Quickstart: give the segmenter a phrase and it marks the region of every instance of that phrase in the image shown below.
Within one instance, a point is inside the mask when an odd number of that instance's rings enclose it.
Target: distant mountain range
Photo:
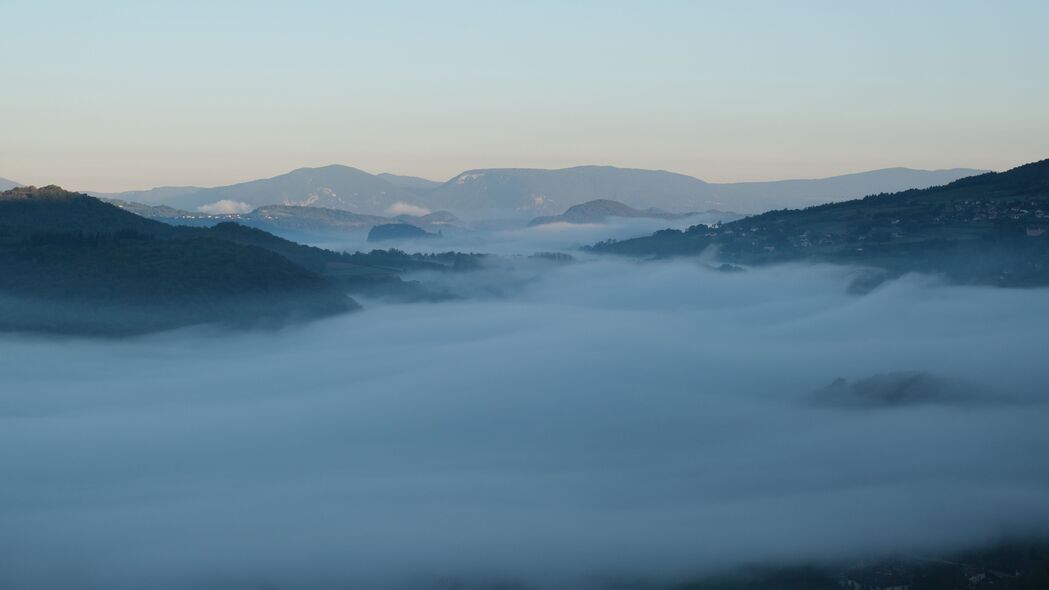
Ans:
[[[268,205],[311,206],[352,211],[367,214],[384,214],[397,202],[407,203],[418,200],[418,194],[412,190],[400,188],[387,179],[347,166],[334,165],[318,168],[302,168],[276,177],[211,188],[187,187],[171,187],[114,194],[94,194],[100,196],[154,205],[163,204],[185,210],[223,213],[238,213]],[[405,183],[404,177],[395,177],[394,182]]]
[[[310,206],[350,211],[366,215],[394,215],[410,211],[421,213],[434,210],[446,210],[470,219],[523,218],[557,214],[572,206],[600,199],[614,200],[641,211],[653,208],[677,213],[715,209],[752,213],[781,208],[805,206],[887,192],[936,186],[984,171],[971,169],[927,170],[892,168],[820,179],[718,184],[671,172],[598,166],[583,166],[556,170],[534,169],[483,169],[467,171],[442,184],[414,177],[385,174],[371,174],[349,166],[334,165],[317,168],[302,168],[276,177],[214,188],[168,187],[112,194],[92,193],[93,195],[153,205],[162,204],[189,211],[216,213],[243,213],[266,205]]]
[[[513,169],[472,170],[461,174],[428,195],[427,206],[457,211],[506,211],[547,213],[596,199],[614,200],[638,209],[654,208],[677,213],[715,209],[752,213],[778,208],[806,206],[836,200],[854,198],[876,193],[934,186],[984,171],[965,169],[928,171],[894,168],[815,180],[803,180],[722,184],[708,183],[693,177],[664,171],[627,169],[601,166],[582,166],[557,170]]]
[[[441,182],[434,181],[417,177],[391,174],[387,173],[381,173],[376,176],[398,188],[414,192],[418,194],[424,194],[440,186]]]
[[[20,183],[15,182],[5,178],[0,177],[0,191],[4,191],[21,186]]]
[[[800,210],[778,210],[715,226],[696,225],[684,231],[665,229],[647,237],[600,243],[590,249],[595,251],[642,257],[696,256],[714,246],[721,261],[750,265],[803,260],[834,262],[883,269],[889,276],[907,272],[923,272],[941,275],[958,282],[1010,286],[1049,286],[1049,159],[997,173],[987,173],[958,180],[943,186],[870,196],[860,199],[815,206]]]
[[[529,222],[528,226],[535,226],[553,223],[571,223],[575,224],[602,223],[611,218],[643,218],[672,220],[695,216],[699,213],[670,213],[654,208],[639,210],[617,201],[606,199],[598,199],[570,207],[562,215],[536,217]]]

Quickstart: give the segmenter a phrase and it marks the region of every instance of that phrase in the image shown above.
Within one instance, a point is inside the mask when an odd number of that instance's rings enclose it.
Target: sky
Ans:
[[[559,167],[590,164],[666,169],[717,182],[825,176],[890,166],[1004,169],[1048,156],[1049,46],[1044,40],[1049,4],[1042,0],[1002,2],[525,2],[193,2],[76,2],[0,0],[0,177],[37,185],[53,183],[81,190],[112,191],[163,185],[221,185],[330,163],[445,180],[466,169],[492,167]]]

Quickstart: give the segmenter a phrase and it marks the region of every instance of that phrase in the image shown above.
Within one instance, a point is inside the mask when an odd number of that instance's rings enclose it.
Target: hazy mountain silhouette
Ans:
[[[598,199],[614,200],[635,207],[654,207],[674,211],[693,210],[697,201],[704,201],[703,195],[712,195],[707,183],[689,176],[663,171],[639,170],[600,166],[582,166],[556,170],[534,169],[492,169],[467,171],[457,176],[429,194],[426,202],[429,207],[489,216],[551,214],[563,211],[569,207]]]
[[[166,187],[144,191],[94,195],[153,205],[164,204],[178,209],[216,213],[245,213],[257,207],[272,205],[310,206],[344,210],[367,215],[389,215],[396,204],[448,211],[471,218],[524,218],[557,214],[573,206],[599,199],[614,200],[639,210],[654,208],[677,213],[715,209],[754,213],[776,208],[797,207],[864,196],[869,194],[935,186],[981,172],[969,169],[936,170],[931,171],[894,168],[820,179],[718,184],[667,171],[631,169],[602,166],[584,166],[562,169],[483,169],[467,171],[442,184],[414,177],[385,174],[374,175],[348,166],[333,165],[320,168],[302,168],[276,177],[218,187]]]
[[[886,169],[821,179],[718,184],[705,182],[690,176],[664,171],[628,169],[603,166],[583,166],[556,170],[528,169],[505,169],[473,170],[460,174],[428,195],[427,207],[494,215],[521,213],[553,213],[578,204],[597,199],[615,200],[638,209],[655,208],[676,212],[716,209],[750,213],[785,207],[797,207],[864,196],[868,194],[934,186],[983,172],[979,170],[961,169],[927,171],[902,168]]]
[[[588,223],[601,223],[612,217],[629,218],[675,219],[690,216],[690,213],[680,214],[669,213],[658,209],[639,210],[614,200],[604,199],[599,199],[570,207],[562,215],[536,217],[530,221],[529,226],[534,226],[559,222],[583,224]]]
[[[802,179],[762,182],[745,182],[714,185],[726,195],[741,201],[749,200],[764,201],[768,204],[762,209],[779,208],[796,208],[862,197],[871,194],[898,192],[903,190],[927,188],[946,184],[965,177],[982,174],[984,170],[961,168],[937,170],[920,170],[896,167],[818,179]],[[770,197],[776,198],[777,202],[771,202]]]
[[[221,202],[243,205],[243,210],[232,210],[227,212],[244,212],[267,205],[312,206],[354,211],[365,214],[381,214],[398,201],[418,201],[416,193],[396,186],[383,178],[348,166],[333,165],[319,168],[302,168],[276,177],[211,188],[189,187],[165,187],[156,189],[118,193],[90,193],[97,196],[152,205],[162,204],[189,211],[198,211]]]
[[[434,181],[418,177],[385,173],[381,173],[376,176],[399,188],[421,194],[426,193],[442,185],[442,182]]]
[[[4,191],[21,186],[21,184],[5,178],[0,177],[0,191]]]
[[[123,201],[151,205],[168,205],[175,208],[181,207],[180,203],[188,199],[194,194],[205,189],[197,186],[165,186],[148,189],[128,191],[113,193],[108,193],[93,191],[85,191],[88,195],[110,201]]]
[[[280,176],[220,187],[203,189],[188,195],[180,196],[172,205],[187,209],[196,209],[202,206],[222,201],[229,201],[246,204],[252,208],[268,205],[304,205],[349,210],[360,213],[378,214],[383,212],[396,202],[414,200],[414,193],[399,188],[384,179],[352,167],[333,165],[320,168],[301,168]]]

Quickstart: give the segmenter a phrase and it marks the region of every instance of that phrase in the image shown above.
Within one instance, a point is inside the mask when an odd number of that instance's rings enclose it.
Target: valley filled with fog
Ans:
[[[571,251],[571,263],[528,258],[528,254],[650,232],[646,220],[618,226],[552,226],[445,237],[432,248],[499,253],[475,272],[407,277],[442,284],[458,298],[446,302],[399,304],[363,299],[364,310],[278,330],[234,331],[198,328],[124,339],[0,335],[0,474],[0,587],[185,588],[469,587],[503,581],[529,587],[604,587],[623,579],[661,585],[745,564],[819,562],[892,554],[925,555],[1049,531],[1048,396],[1049,299],[1045,290],[950,286],[928,276],[906,275],[860,295],[851,287],[864,271],[830,265],[781,265],[725,273],[699,259],[639,262]],[[326,247],[355,249],[354,243],[315,242]]]
[[[0,2],[0,301],[0,590],[1049,590],[1049,74],[1049,1],[871,2],[350,2],[329,0],[226,2]]]
[[[449,227],[442,229],[440,239],[411,239],[392,242],[367,242],[367,231],[329,233],[281,231],[274,232],[287,238],[338,251],[367,251],[373,248],[395,247],[406,251],[431,253],[449,251],[476,252],[505,256],[531,255],[538,252],[571,251],[607,239],[624,239],[647,235],[666,228],[683,229],[696,224],[711,224],[739,219],[739,214],[711,212],[691,215],[675,220],[644,218],[634,219],[613,217],[601,223],[566,223],[562,222],[526,227],[521,223],[506,223],[504,227]]]

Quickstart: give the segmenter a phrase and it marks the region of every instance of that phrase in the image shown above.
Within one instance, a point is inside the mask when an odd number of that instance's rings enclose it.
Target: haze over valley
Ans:
[[[1049,5],[1040,1],[875,3],[529,2],[140,2],[0,2],[0,290],[0,590],[1044,590],[1049,587],[1049,215],[1049,52],[1044,41]]]
[[[560,217],[510,225],[467,224],[453,215],[380,217],[314,207],[263,206],[251,214],[153,218],[159,211],[50,188],[20,188],[1,194],[5,274],[0,345],[9,368],[2,378],[4,497],[3,586],[60,588],[75,580],[109,588],[156,587],[345,587],[614,587],[628,579],[646,589],[711,583],[720,575],[827,585],[871,559],[894,559],[896,576],[929,576],[915,556],[945,556],[1011,542],[979,557],[980,563],[1016,563],[1027,581],[1038,567],[1016,559],[1049,529],[1042,456],[1049,450],[1044,331],[1024,328],[1046,315],[1045,234],[1027,235],[1049,217],[1049,169],[1041,162],[1004,173],[978,176],[946,186],[757,216],[649,213],[607,200],[576,206]],[[958,279],[942,244],[924,264],[936,274],[908,274],[879,254],[824,257],[783,247],[716,245],[721,237],[779,222],[802,228],[840,209],[851,229],[857,207],[875,221],[880,207],[929,202],[934,211],[996,211],[998,219],[920,220],[922,232],[1022,231],[990,242],[958,233],[958,248],[997,247],[999,262]],[[1020,260],[1034,267],[1021,278],[1035,289],[996,288]],[[421,233],[394,234],[375,249],[375,230],[402,226]],[[299,235],[318,249],[259,230],[267,218],[274,232]],[[28,359],[47,356],[65,367],[59,375]],[[54,554],[56,538],[77,549],[75,559]],[[910,238],[910,260],[925,247]]]
[[[152,205],[165,205],[194,212],[226,214],[246,213],[257,207],[269,205],[313,206],[372,215],[402,214],[408,212],[447,210],[468,218],[512,218],[561,213],[564,209],[597,199],[615,200],[640,209],[654,208],[678,213],[722,209],[748,214],[779,208],[795,208],[912,188],[927,188],[983,172],[975,169],[923,170],[893,168],[820,179],[717,184],[665,171],[615,168],[608,166],[586,166],[556,170],[520,169],[469,170],[443,183],[384,174],[373,175],[349,166],[333,165],[320,168],[301,168],[276,177],[211,188],[189,187],[167,187],[120,193],[90,193],[97,196]]]

